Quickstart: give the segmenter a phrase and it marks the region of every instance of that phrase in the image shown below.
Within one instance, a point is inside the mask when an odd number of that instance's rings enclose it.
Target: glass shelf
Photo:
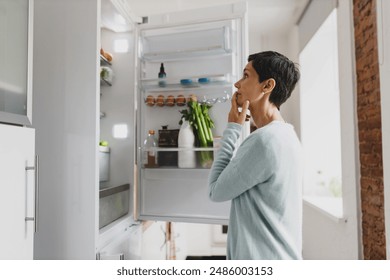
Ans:
[[[194,151],[198,152],[205,151],[211,151],[213,152],[218,150],[217,148],[211,147],[199,147],[187,148],[169,147],[163,148],[165,147],[147,148],[140,147],[139,149],[142,151],[150,151],[163,152],[182,151]]]
[[[144,154],[148,152],[152,152],[158,157],[151,163],[142,163],[141,165],[143,169],[207,169],[211,168],[213,161],[215,152],[219,149],[211,147],[203,148],[199,147],[189,148],[165,148],[160,147],[152,149],[139,148],[142,156],[147,156]]]
[[[183,91],[196,89],[201,88],[206,88],[232,87],[232,78],[230,74],[220,74],[218,75],[199,76],[187,77],[172,77],[164,79],[157,79],[159,78],[151,79],[141,79],[141,86],[144,91],[153,92],[176,91]]]

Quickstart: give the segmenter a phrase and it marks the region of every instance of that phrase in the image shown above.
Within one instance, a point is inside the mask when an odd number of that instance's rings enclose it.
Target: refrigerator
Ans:
[[[136,155],[135,168],[136,172],[135,185],[135,219],[216,224],[227,224],[229,218],[230,202],[215,203],[208,198],[208,175],[210,171],[210,164],[202,164],[202,154],[208,153],[213,157],[218,151],[217,143],[227,124],[227,118],[231,103],[231,97],[235,90],[233,85],[240,77],[246,63],[247,51],[247,21],[246,16],[247,6],[245,2],[220,6],[144,17],[142,23],[138,25],[136,37],[136,61],[137,65],[136,88],[136,124],[137,132],[135,141]],[[216,126],[212,129],[214,145],[208,148],[180,148],[174,143],[167,147],[164,143],[165,127],[174,139],[180,127],[179,122],[182,116],[180,111],[188,107],[176,102],[184,96],[186,101],[195,96],[199,103],[211,105],[209,113]],[[143,146],[149,130],[154,130],[158,147],[154,149],[157,160],[157,166],[144,165],[143,157],[149,150]],[[184,156],[192,157],[193,164],[183,168],[178,161]],[[243,130],[243,138],[249,133],[249,127]],[[162,65],[165,73],[159,77]]]
[[[144,17],[135,16],[126,0],[52,1],[35,1],[34,33],[39,40],[34,41],[34,127],[36,131],[36,149],[40,156],[39,218],[39,229],[34,240],[34,259],[101,259],[114,255],[126,258],[138,258],[143,221],[171,221],[189,223],[228,224],[230,203],[214,203],[208,200],[207,177],[210,169],[199,166],[192,168],[162,165],[157,168],[145,168],[142,163],[143,143],[149,130],[155,130],[157,137],[163,125],[170,130],[179,129],[180,111],[186,106],[149,106],[144,103],[147,95],[168,97],[181,95],[188,97],[193,93],[200,100],[216,101],[209,113],[215,124],[213,136],[220,136],[227,123],[230,102],[227,97],[234,92],[233,84],[241,75],[247,56],[247,39],[246,4],[241,3]],[[121,194],[129,199],[128,204],[114,199],[110,206],[122,205],[128,209],[125,215],[100,228],[100,212],[104,212],[102,200],[111,200]],[[110,154],[107,188],[101,189],[99,169],[99,140],[107,140]],[[113,54],[112,66],[113,72],[112,86],[100,82],[100,71],[103,64],[98,56],[100,47]],[[211,146],[207,151],[197,149],[181,151],[173,147],[159,148],[156,153],[203,152],[215,153]],[[117,23],[118,32],[102,32],[101,25],[106,19],[99,19],[102,12],[110,22]],[[111,135],[115,124],[124,129],[123,138],[117,139]],[[157,77],[163,62],[166,75],[163,86]],[[113,49],[116,43],[123,48],[127,45],[129,51],[121,53]],[[117,188],[118,193],[109,196],[112,187]],[[202,78],[207,78],[208,82],[202,84]]]

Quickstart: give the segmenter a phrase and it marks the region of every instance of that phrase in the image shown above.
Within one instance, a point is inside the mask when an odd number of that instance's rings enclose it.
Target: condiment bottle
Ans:
[[[153,130],[149,130],[147,138],[145,139],[143,149],[144,147],[143,156],[143,163],[144,167],[156,167],[157,165],[157,154],[156,150],[157,144],[155,137],[155,131]]]
[[[164,80],[166,77],[165,68],[164,70],[164,65],[165,64],[161,63],[160,70],[159,74],[158,72],[159,83],[158,83],[160,87],[165,87],[166,85],[166,81]]]

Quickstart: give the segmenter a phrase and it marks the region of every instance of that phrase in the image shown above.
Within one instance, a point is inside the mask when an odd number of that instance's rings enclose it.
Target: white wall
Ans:
[[[384,185],[385,203],[385,220],[387,252],[387,259],[390,259],[390,94],[389,96],[390,88],[390,79],[389,81],[390,73],[390,5],[389,1],[381,0],[377,0],[378,30],[378,46],[380,74],[381,96],[382,131],[383,164]]]
[[[332,218],[323,211],[319,210],[308,203],[304,203],[303,214],[303,255],[305,259],[358,259],[361,253],[359,209],[359,195],[357,147],[356,103],[354,96],[356,95],[355,82],[354,48],[353,35],[352,1],[347,0],[339,1],[337,21],[338,21],[338,36],[340,103],[341,113],[340,119],[341,125],[342,174],[343,196],[343,215],[344,219],[338,219]],[[303,28],[299,32],[305,32]],[[320,0],[315,2],[322,3]]]
[[[347,226],[342,220],[333,219],[305,203],[303,206],[303,255],[304,259],[349,259],[358,257],[358,252],[345,246],[345,240],[349,240],[353,239],[357,245],[356,218],[356,213],[350,213],[349,209],[346,215],[351,217]],[[298,26],[293,26],[286,33],[267,35],[262,35],[261,40],[260,51],[271,50],[277,51],[285,55],[295,62],[299,64],[299,54],[300,50],[299,43],[300,31]],[[281,111],[286,121],[293,124],[298,135],[300,135],[300,105],[299,82],[289,100],[281,107]],[[350,196],[348,205],[352,205],[352,211],[357,208],[354,193],[349,190]],[[353,181],[355,169],[349,171],[345,171],[346,176],[351,178],[353,187],[357,185]],[[354,112],[348,111],[342,112],[348,120],[350,115]],[[350,23],[347,18],[340,24],[348,27]],[[351,133],[352,140],[345,140],[354,142],[353,123],[349,129],[352,129]],[[350,64],[348,81],[352,84],[352,77],[350,76],[352,69]],[[344,86],[344,90],[351,92],[352,89]],[[344,48],[348,48],[350,45],[343,42]],[[343,64],[345,65],[349,63],[352,56]],[[350,99],[343,101],[346,103],[351,103]],[[355,151],[351,151],[353,157]],[[344,94],[349,98],[352,96]]]
[[[268,34],[252,34],[253,37],[258,37],[258,39],[252,39],[250,42],[250,50],[253,50],[253,52],[257,52],[271,50],[279,52],[287,57],[294,62],[299,64],[298,28],[297,26],[291,26],[290,30],[287,30],[284,32]],[[286,103],[281,106],[281,112],[283,116],[286,121],[294,126],[296,132],[300,137],[300,115],[299,82]]]

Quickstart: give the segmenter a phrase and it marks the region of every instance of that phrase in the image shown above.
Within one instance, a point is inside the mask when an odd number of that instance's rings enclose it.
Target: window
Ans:
[[[300,89],[301,99],[301,138],[305,156],[304,199],[308,202],[337,217],[342,217],[342,183],[340,109],[337,28],[337,10],[334,9],[320,27],[301,52],[299,57],[301,73]]]

